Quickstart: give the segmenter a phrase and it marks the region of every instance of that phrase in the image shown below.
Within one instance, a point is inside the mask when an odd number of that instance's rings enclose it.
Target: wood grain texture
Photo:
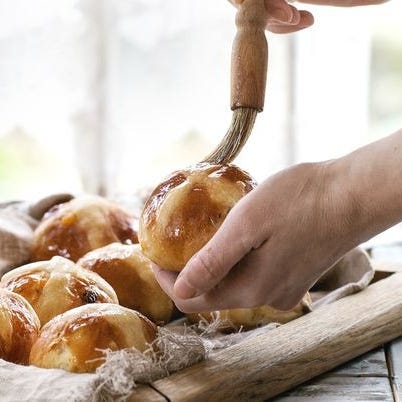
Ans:
[[[387,357],[388,361],[388,366],[391,385],[394,396],[394,401],[398,402],[402,400],[402,338],[398,338],[389,344],[386,348]]]
[[[273,402],[305,402],[309,401],[318,402],[330,402],[337,401],[341,402],[360,401],[386,401],[393,402],[393,398],[388,378],[364,377],[340,377],[324,376],[318,380],[304,385],[292,391],[271,400]]]
[[[233,43],[231,69],[231,108],[236,109],[240,107],[245,107],[262,111],[264,106],[267,71],[268,57],[268,47],[265,35],[265,29],[268,17],[264,2],[264,0],[243,0],[239,7],[236,18],[237,33]]]
[[[332,371],[331,370],[331,375],[353,376],[372,377],[388,377],[388,371],[385,353],[383,348],[379,348],[375,350],[358,357],[348,362]]]
[[[326,401],[337,401],[341,402],[358,401],[370,401],[374,400],[389,401],[393,401],[393,391],[388,376],[388,370],[384,348],[381,347],[350,361],[327,374],[325,374],[297,387],[290,391],[283,394],[278,397],[271,399],[272,402],[302,402],[311,400],[315,402]]]
[[[397,274],[381,281],[359,293],[342,299],[271,331],[264,332],[237,345],[230,347],[207,360],[164,379],[155,382],[153,386],[172,401],[234,401],[263,400],[277,395],[401,335],[402,335],[402,274]]]
[[[145,385],[143,385],[138,387],[126,401],[127,402],[145,402],[143,401],[152,402],[166,402],[169,400],[168,399],[164,397],[159,393],[149,386]]]

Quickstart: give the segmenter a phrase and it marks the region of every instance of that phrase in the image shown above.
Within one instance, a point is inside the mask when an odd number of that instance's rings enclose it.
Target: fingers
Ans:
[[[265,6],[268,14],[267,29],[268,30],[274,33],[291,33],[309,27],[314,23],[314,19],[311,13],[305,10],[300,11],[293,6],[288,4],[285,0],[265,0]]]
[[[281,34],[295,32],[313,25],[314,19],[311,13],[303,10],[301,12],[284,0],[265,0],[265,5],[268,17],[266,29],[271,32]],[[238,7],[245,0],[230,0],[232,4]],[[305,2],[313,4],[314,0]],[[378,3],[381,0],[377,0]],[[324,0],[321,2],[325,3]]]
[[[265,305],[269,305],[279,310],[288,310],[294,307],[304,295],[308,289],[308,285],[302,285],[293,282],[291,287],[287,279],[288,271],[285,267],[276,266],[274,262],[269,262],[269,255],[274,255],[272,247],[269,243],[265,243],[261,248],[252,251],[236,265],[224,279],[215,287],[208,292],[189,299],[183,299],[177,296],[174,287],[175,274],[171,272],[156,272],[157,278],[165,292],[172,298],[178,308],[185,313],[191,313],[212,311],[237,308],[250,308]]]
[[[298,0],[298,2],[303,3],[318,5],[324,5],[344,7],[349,7],[360,6],[373,5],[382,4],[389,1],[390,0]]]
[[[172,299],[174,298],[173,290],[174,284],[177,278],[178,274],[178,273],[166,270],[161,269],[160,267],[152,263],[152,269],[159,284],[168,296]]]
[[[282,22],[278,23],[277,21],[271,20],[267,23],[267,28],[270,32],[279,34],[290,33],[298,31],[304,29],[313,25],[314,23],[314,18],[312,14],[307,11],[302,10],[297,12],[298,18],[293,21],[298,21],[294,23],[284,23]]]
[[[279,23],[292,24],[297,24],[300,19],[299,13],[297,9],[289,4],[284,0],[265,0],[265,6],[266,12],[268,16],[268,20],[274,20]]]
[[[255,228],[251,228],[250,222],[247,216],[247,202],[243,199],[236,205],[228,215],[221,226],[211,240],[196,254],[190,260],[181,272],[174,287],[175,294],[182,299],[191,298],[208,291],[218,284],[228,273],[234,265],[246,255],[253,247],[253,242],[255,238]]]

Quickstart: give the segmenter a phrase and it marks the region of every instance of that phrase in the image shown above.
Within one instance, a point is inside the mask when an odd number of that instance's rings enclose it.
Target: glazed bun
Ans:
[[[230,165],[219,165],[202,164],[181,171],[175,172],[155,189],[145,204],[140,220],[139,237],[140,243],[145,255],[162,268],[174,271],[180,271],[194,254],[207,243],[220,226],[230,210],[243,196],[255,187],[255,183],[249,175],[237,167]]]
[[[200,313],[188,314],[187,317],[191,323],[196,323],[202,320],[210,323],[219,318],[219,329],[223,331],[239,330],[240,328],[251,329],[271,323],[277,323],[284,324],[297,318],[311,311],[311,299],[309,293],[306,293],[302,300],[292,310],[286,311],[280,311],[268,306],[264,306],[253,308],[223,310],[215,312]]]
[[[40,327],[40,322],[35,312],[28,302],[22,296],[0,288],[0,359],[20,364],[28,364],[30,351],[33,344],[37,339]]]
[[[113,351],[133,347],[141,352],[145,351],[156,338],[157,332],[156,326],[138,312],[113,304],[97,304],[95,305],[87,305],[76,308],[54,318],[43,327],[37,340],[32,348],[30,356],[30,364],[44,368],[57,368],[78,373],[93,372],[104,362],[102,350],[109,349]]]
[[[82,267],[97,273],[109,283],[115,290],[121,305],[138,311],[156,323],[161,324],[167,323],[171,318],[174,306],[173,303],[160,287],[151,268],[151,262],[148,258],[144,256],[139,245],[124,245],[119,243],[115,243],[90,252],[80,259],[77,264]]]
[[[43,325],[55,316],[75,307],[90,303],[119,303],[116,294],[111,286],[97,274],[76,266],[73,262],[62,257],[54,257],[49,261],[45,261],[33,263],[17,268],[5,274],[0,281],[0,286],[8,290],[21,295],[30,303],[36,312],[42,325]]]
[[[101,197],[88,196],[76,198],[68,202],[57,205],[47,212],[35,231],[33,244],[31,250],[31,261],[38,261],[47,260],[54,256],[59,255],[69,259],[75,261],[91,250],[101,247],[114,242],[131,243],[138,243],[137,233],[134,228],[134,220],[132,216],[119,206]]]

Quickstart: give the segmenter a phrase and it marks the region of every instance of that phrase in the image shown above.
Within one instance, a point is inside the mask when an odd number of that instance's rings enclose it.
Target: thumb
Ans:
[[[174,292],[177,297],[183,299],[192,298],[201,294],[205,293],[217,285],[229,272],[252,248],[252,242],[251,231],[246,228],[252,228],[245,215],[240,212],[246,208],[240,208],[238,203],[230,212],[216,233],[204,247],[191,258],[179,275],[174,286]]]

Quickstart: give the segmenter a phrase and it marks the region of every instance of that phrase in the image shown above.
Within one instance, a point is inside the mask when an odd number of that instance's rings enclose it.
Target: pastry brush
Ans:
[[[231,124],[226,134],[214,151],[202,161],[215,164],[227,164],[233,161],[240,152],[251,134],[258,112],[262,112],[264,105],[268,57],[268,46],[265,34],[265,29],[268,18],[264,0],[234,0],[238,5],[238,11],[236,17],[237,32],[233,43],[231,65],[231,108],[233,112]]]

